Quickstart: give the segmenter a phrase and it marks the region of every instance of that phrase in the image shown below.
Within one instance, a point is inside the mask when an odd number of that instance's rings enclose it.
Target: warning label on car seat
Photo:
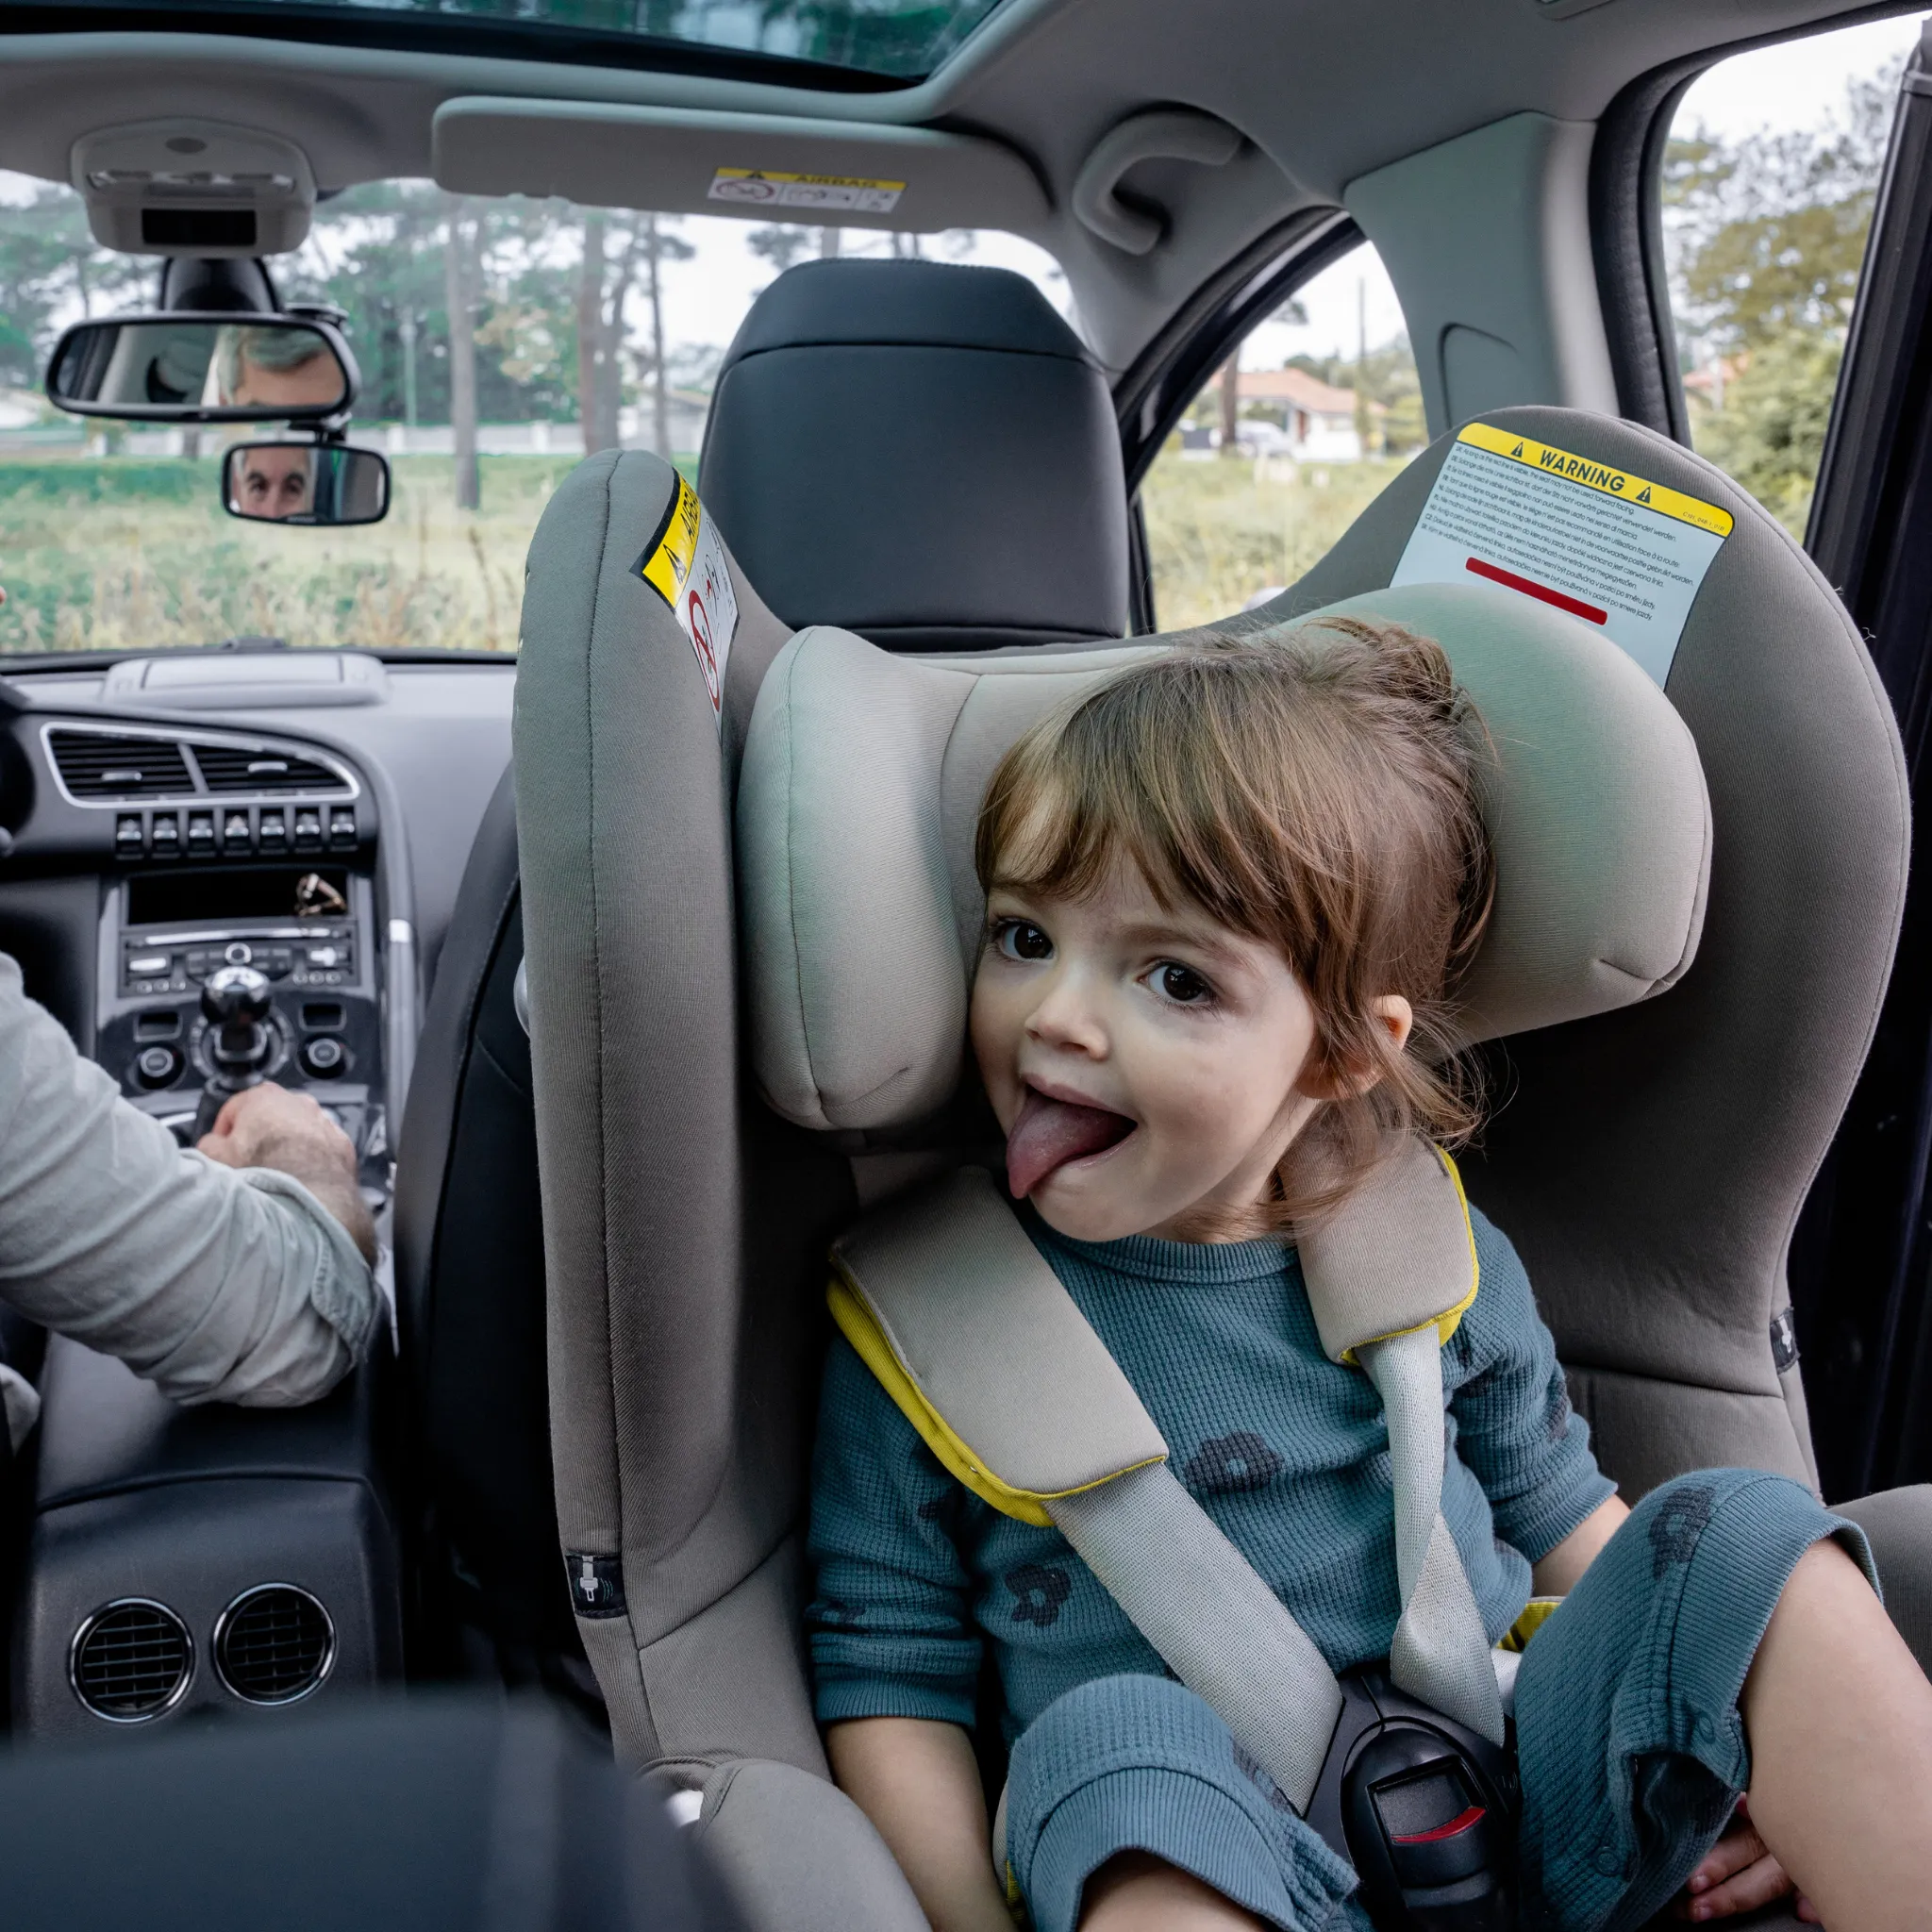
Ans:
[[[664,597],[693,648],[715,718],[722,719],[722,690],[739,613],[724,546],[693,489],[680,474],[677,491],[658,539],[633,565],[635,572]]]
[[[1662,686],[1703,577],[1734,526],[1731,513],[1717,506],[1580,456],[1484,425],[1473,423],[1458,432],[1393,575],[1391,585],[1486,581],[1542,602],[1600,628]]]
[[[906,189],[906,182],[824,175],[774,172],[738,168],[718,168],[708,191],[708,199],[762,207],[879,213],[891,212]]]

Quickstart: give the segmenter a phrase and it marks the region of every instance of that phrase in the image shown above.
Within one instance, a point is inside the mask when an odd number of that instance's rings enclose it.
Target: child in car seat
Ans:
[[[982,807],[975,856],[988,914],[970,1012],[972,1042],[1026,1230],[1161,1429],[1183,1484],[1340,1671],[1389,1655],[1400,1609],[1386,1416],[1374,1385],[1323,1353],[1292,1243],[1406,1135],[1453,1145],[1477,1124],[1472,1089],[1448,1052],[1456,979],[1484,930],[1491,869],[1476,794],[1487,741],[1435,643],[1389,625],[1330,618],[1295,640],[1210,641],[1133,668],[1027,733],[998,766]],[[1673,1480],[1628,1510],[1597,1467],[1520,1262],[1504,1235],[1472,1209],[1481,1288],[1441,1354],[1449,1441],[1441,1504],[1491,1643],[1515,1626],[1532,1594],[1564,1599],[1527,1641],[1515,1689],[1523,1923],[1562,1928],[1640,1924],[1677,1894],[1680,1917],[1721,1918],[1802,1887],[1801,1915],[1857,1931],[1932,1924],[1932,1690],[1879,1605],[1862,1534],[1789,1479],[1740,1469]],[[1363,1924],[1353,1874],[1158,1655],[1058,1531],[1000,1513],[952,1477],[848,1342],[836,1339],[825,1372],[813,1481],[811,1648],[817,1710],[837,1778],[877,1825],[940,1932],[1001,1932],[1008,1924],[972,1738],[982,1654],[991,1654],[1010,1751],[1003,1847],[1012,1892],[1038,1929]]]

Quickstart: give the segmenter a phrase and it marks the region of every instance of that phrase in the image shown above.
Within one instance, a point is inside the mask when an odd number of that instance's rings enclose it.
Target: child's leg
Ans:
[[[1832,1543],[1819,1543],[1801,1557],[1778,1603],[1744,1686],[1741,1706],[1751,1751],[1750,1811],[1757,1831],[1830,1927],[1856,1927],[1860,1932],[1902,1932],[1932,1923],[1932,1689],[1857,1565]]]
[[[1226,1727],[1203,1701],[1175,1682],[1152,1676],[1124,1675],[1089,1682],[1058,1698],[1029,1727],[1012,1752],[1006,1803],[1006,1857],[1040,1932],[1126,1932],[1143,1925],[1221,1928],[1268,1926],[1286,1932],[1329,1932],[1366,1924],[1351,1902],[1355,1875],[1239,1750]]]
[[[1863,1535],[1787,1478],[1733,1469],[1680,1478],[1645,1497],[1527,1649],[1516,1687],[1516,1715],[1524,1801],[1522,1843],[1525,1925],[1582,1932],[1642,1924],[1671,1899],[1716,1840],[1752,1775],[1754,1751],[1740,1703],[1756,1654],[1806,1552],[1833,1537],[1865,1561]],[[1765,1763],[1783,1762],[1788,1748],[1774,1718]],[[1883,1617],[1870,1588],[1848,1559],[1871,1609]],[[1780,1664],[1759,1682],[1786,1683]],[[1809,1871],[1792,1873],[1809,1893]]]

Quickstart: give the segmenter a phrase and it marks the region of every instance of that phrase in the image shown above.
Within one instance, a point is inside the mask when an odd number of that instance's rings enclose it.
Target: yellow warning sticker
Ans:
[[[721,718],[723,684],[740,611],[723,543],[690,483],[679,475],[677,491],[658,541],[632,566],[638,575],[664,597],[695,654],[715,721]]]
[[[908,186],[904,181],[736,168],[717,168],[707,194],[709,199],[758,207],[875,213],[891,212]]]
[[[1645,508],[1722,538],[1729,536],[1734,526],[1733,515],[1717,506],[1586,458],[1478,423],[1471,423],[1460,431],[1457,441]]]

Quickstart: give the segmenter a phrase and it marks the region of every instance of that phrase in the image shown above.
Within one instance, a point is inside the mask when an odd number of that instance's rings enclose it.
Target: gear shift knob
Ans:
[[[259,1073],[269,1058],[273,1042],[264,1022],[271,1009],[271,984],[263,974],[249,966],[225,966],[210,974],[202,987],[201,1010],[216,1032],[210,1043],[211,1056],[219,1072],[233,1081]]]

